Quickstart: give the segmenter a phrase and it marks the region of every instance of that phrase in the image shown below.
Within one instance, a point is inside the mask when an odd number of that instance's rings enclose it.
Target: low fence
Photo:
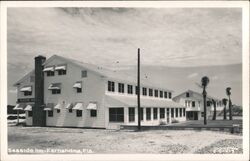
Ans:
[[[214,126],[171,126],[173,125],[169,126],[160,125],[158,126],[141,126],[141,130],[145,131],[146,130],[195,130],[200,131],[204,130],[217,131],[221,131],[233,133],[242,133],[242,127],[238,126],[240,125],[226,126],[219,126],[221,127]],[[129,125],[121,125],[120,128],[122,130],[138,130],[138,128],[137,126]]]

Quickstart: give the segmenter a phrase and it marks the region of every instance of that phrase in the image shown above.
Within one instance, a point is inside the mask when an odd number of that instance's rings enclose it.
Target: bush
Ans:
[[[161,125],[166,125],[167,124],[166,121],[162,121],[161,119],[160,124]]]
[[[179,121],[175,119],[174,120],[173,118],[172,123],[179,123]]]

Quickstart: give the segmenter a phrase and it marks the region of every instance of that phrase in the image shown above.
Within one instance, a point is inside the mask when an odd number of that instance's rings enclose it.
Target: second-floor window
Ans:
[[[160,91],[160,98],[163,98],[163,91]]]
[[[120,93],[124,93],[124,84],[122,83],[118,83],[118,92]]]
[[[48,71],[46,72],[48,77],[50,76],[54,76],[54,71]]]
[[[164,94],[164,98],[168,98],[167,92],[165,90]]]
[[[146,96],[147,96],[147,88],[143,87],[142,91],[143,89],[143,95]]]
[[[85,70],[83,71],[81,71],[81,77],[83,78],[87,77],[87,71]]]
[[[187,92],[186,95],[186,97],[190,97],[189,92]]]
[[[52,94],[60,94],[61,92],[61,83],[54,83],[50,84],[50,85],[48,89],[51,90]]]
[[[154,96],[157,97],[158,97],[158,90],[154,90]]]
[[[171,100],[172,96],[172,93],[170,91],[169,93],[169,97]]]
[[[153,89],[149,89],[149,96],[151,96],[152,98],[153,94]]]
[[[192,107],[195,107],[195,101],[192,101]]]
[[[81,93],[82,91],[82,81],[80,81],[76,82],[73,86],[73,88],[75,88],[77,93]]]
[[[60,94],[61,93],[61,89],[52,89],[52,94]]]
[[[24,91],[24,96],[31,96],[32,95],[32,91]]]
[[[108,91],[113,92],[115,91],[115,83],[111,81],[108,81]]]
[[[66,70],[58,70],[58,75],[66,75]]]
[[[58,71],[58,75],[66,75],[66,65],[57,65],[55,68],[56,71]]]
[[[20,91],[23,92],[24,96],[31,96],[32,94],[32,87],[30,86],[25,86],[21,88]]]
[[[133,86],[131,85],[127,85],[127,88],[128,94],[133,94]]]

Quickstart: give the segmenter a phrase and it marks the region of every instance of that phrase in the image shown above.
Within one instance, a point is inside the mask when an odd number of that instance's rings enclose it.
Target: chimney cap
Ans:
[[[46,57],[42,55],[39,55],[34,58],[36,59],[46,59]]]

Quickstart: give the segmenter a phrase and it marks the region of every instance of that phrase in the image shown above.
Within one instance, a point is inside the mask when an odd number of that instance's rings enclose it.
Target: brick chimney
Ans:
[[[44,105],[44,82],[43,65],[44,61],[45,63],[46,57],[42,56],[38,55],[40,56],[35,57],[35,103],[33,109],[32,108],[33,114],[33,126],[38,126],[43,127],[41,126],[46,126],[46,114],[44,110],[43,111]]]

